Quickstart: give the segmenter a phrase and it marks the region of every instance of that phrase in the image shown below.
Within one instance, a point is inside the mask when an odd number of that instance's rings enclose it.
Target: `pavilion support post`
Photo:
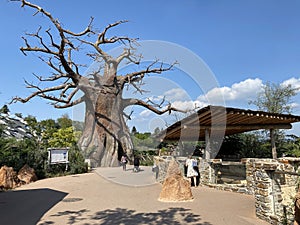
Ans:
[[[178,142],[179,156],[187,156],[185,152],[184,151],[184,144],[182,140],[179,140]]]
[[[270,129],[270,137],[271,141],[272,155],[273,159],[277,159],[277,153],[275,141],[275,134],[274,129]]]
[[[210,135],[210,131],[209,129],[205,129],[205,141],[206,145],[204,154],[204,158],[207,159],[211,159],[211,150]]]

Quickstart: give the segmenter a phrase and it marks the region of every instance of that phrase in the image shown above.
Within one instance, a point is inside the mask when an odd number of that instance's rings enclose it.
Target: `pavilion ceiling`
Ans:
[[[210,135],[230,135],[263,129],[291,129],[293,123],[300,121],[300,116],[297,116],[289,114],[281,114],[235,108],[219,106],[212,106],[210,105],[199,110],[195,113],[173,124],[159,134],[158,138],[165,141],[180,140],[205,140],[205,131],[209,130]]]

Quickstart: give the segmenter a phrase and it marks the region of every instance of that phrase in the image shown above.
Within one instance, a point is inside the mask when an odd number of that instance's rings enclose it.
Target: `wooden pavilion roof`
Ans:
[[[266,129],[292,129],[292,123],[300,121],[300,116],[288,114],[281,114],[235,108],[219,106],[212,106],[210,105],[199,110],[195,113],[173,124],[159,134],[158,138],[165,141],[172,140],[195,140],[193,141],[201,140],[205,140],[205,130],[209,130],[210,135],[231,135],[255,130]]]

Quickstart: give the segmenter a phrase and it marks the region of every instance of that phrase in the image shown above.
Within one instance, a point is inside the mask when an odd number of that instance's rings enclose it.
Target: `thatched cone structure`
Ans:
[[[183,176],[179,168],[179,164],[173,159],[170,163],[168,169],[166,178],[163,184],[162,190],[159,197],[158,201],[171,202],[189,201],[193,200],[193,197],[191,189],[191,185],[189,181],[183,177]]]

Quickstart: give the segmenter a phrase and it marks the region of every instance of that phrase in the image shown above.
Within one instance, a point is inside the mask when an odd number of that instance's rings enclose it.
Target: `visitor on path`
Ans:
[[[134,167],[133,172],[139,172],[140,160],[138,156],[135,156],[134,159]]]
[[[126,171],[126,165],[128,161],[127,156],[124,154],[121,158],[121,163],[123,167],[123,171]]]
[[[192,158],[192,156],[191,156],[186,160],[187,172],[187,177],[191,179],[191,184],[192,186],[192,182],[196,188],[197,186],[197,181],[196,179],[199,174],[198,173],[195,168],[198,166],[197,160]]]

